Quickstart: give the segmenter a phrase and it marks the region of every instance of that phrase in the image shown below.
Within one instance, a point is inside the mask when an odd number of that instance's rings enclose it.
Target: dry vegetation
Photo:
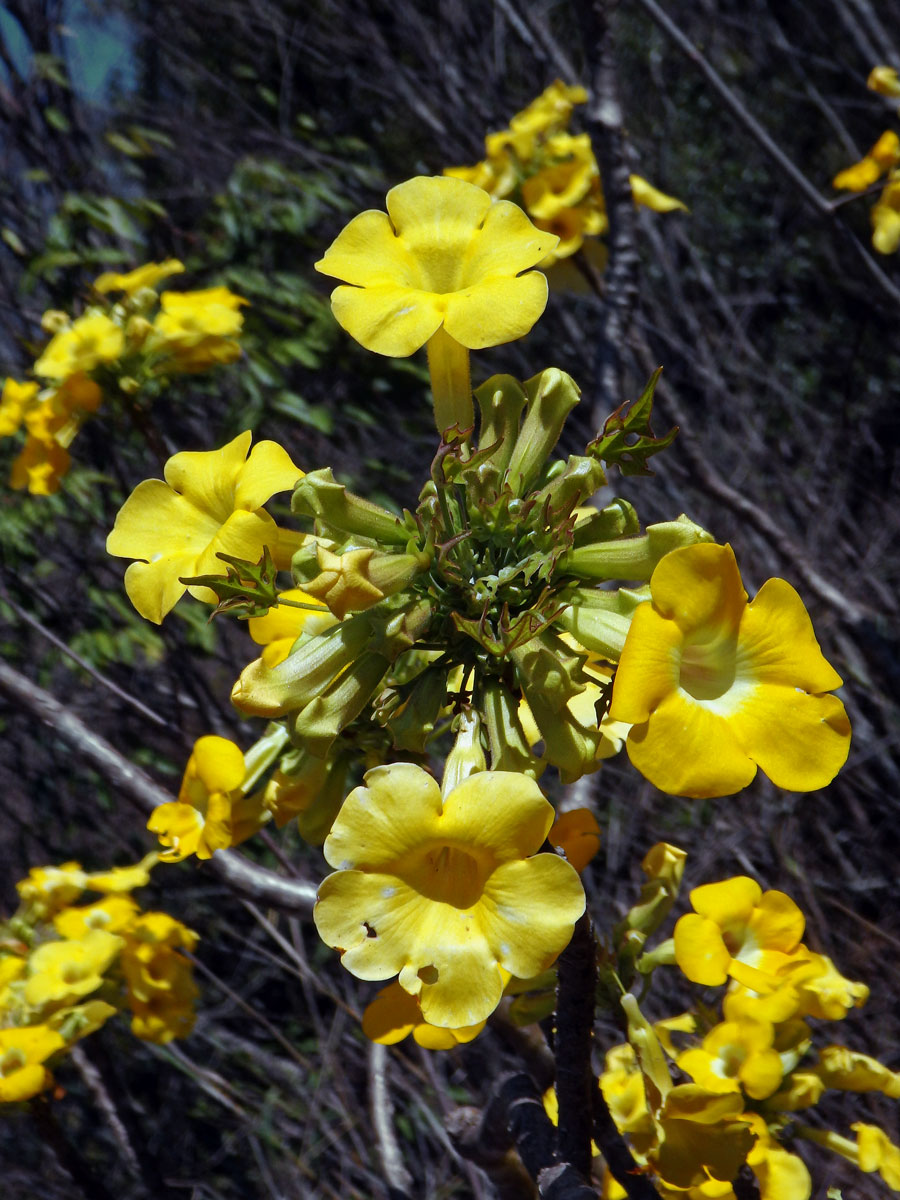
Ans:
[[[898,862],[898,426],[900,262],[869,249],[866,198],[839,205],[828,181],[898,118],[864,83],[875,62],[899,63],[900,3],[859,0],[659,0],[675,30],[663,28],[652,0],[623,0],[616,15],[616,63],[630,156],[640,173],[689,203],[690,216],[640,215],[634,309],[623,308],[614,277],[604,296],[557,294],[530,340],[474,364],[529,374],[550,362],[572,372],[584,387],[579,437],[664,364],[658,422],[682,427],[652,480],[623,481],[645,522],[684,511],[734,545],[751,595],[771,574],[789,579],[807,600],[821,644],[842,673],[855,739],[847,769],[824,794],[781,794],[763,780],[733,799],[695,803],[660,795],[618,759],[589,781],[605,841],[585,880],[599,926],[612,926],[634,898],[642,854],[661,837],[688,849],[687,886],[744,872],[793,896],[809,916],[809,942],[873,988],[870,1002],[838,1035],[900,1069]],[[68,305],[92,276],[103,243],[142,258],[192,254],[238,284],[237,269],[295,271],[310,295],[326,293],[310,269],[345,217],[339,206],[380,205],[385,188],[409,175],[480,158],[481,140],[556,76],[589,79],[595,64],[590,4],[394,0],[190,4],[123,2],[104,6],[126,14],[139,84],[101,113],[52,79],[25,74],[3,25],[0,136],[10,149],[0,185],[0,224],[17,232],[23,251],[0,245],[1,354],[9,374],[23,371],[43,307]],[[358,1028],[368,994],[318,942],[311,924],[243,901],[204,868],[159,868],[146,901],[180,916],[199,931],[200,1018],[190,1040],[161,1049],[136,1044],[124,1028],[106,1028],[58,1073],[65,1096],[57,1106],[80,1189],[22,1112],[0,1123],[1,1190],[12,1200],[87,1196],[379,1200],[393,1195],[372,1100],[398,1141],[411,1198],[491,1197],[484,1175],[455,1155],[443,1119],[460,1104],[483,1106],[500,1071],[522,1061],[499,1028],[447,1056],[404,1046],[374,1055]],[[127,431],[98,427],[84,443],[81,471],[63,502],[1,495],[0,651],[6,660],[171,790],[194,737],[211,731],[249,736],[226,702],[232,679],[250,655],[244,628],[176,617],[149,634],[129,616],[102,544],[124,490],[160,469],[151,449]],[[265,377],[248,386],[240,366],[211,389],[193,388],[159,405],[158,422],[166,447],[209,447],[251,422],[310,468],[332,463],[344,477],[410,505],[430,453],[422,372],[377,364],[326,333],[315,363],[290,358],[277,387],[301,398],[317,419],[291,424]],[[139,810],[26,706],[1,696],[0,837],[5,905],[30,865],[76,858],[95,866],[135,860],[151,845]],[[226,186],[249,155],[333,188],[292,231],[257,189],[259,220],[235,231],[224,221]],[[68,217],[70,258],[48,268],[38,262],[59,230],[50,223],[72,193],[149,198],[165,207],[131,234]],[[111,112],[115,129],[139,123],[166,133],[172,143],[152,159],[117,159],[101,135]],[[249,851],[271,868],[315,881],[322,858],[290,834]],[[58,4],[7,3],[37,53],[61,53]],[[898,1141],[897,1105],[881,1098],[836,1098],[822,1112],[839,1129],[866,1111]],[[816,1198],[833,1185],[861,1200],[887,1195],[885,1185],[821,1159],[813,1165]],[[613,313],[621,317],[619,395],[594,382]],[[283,301],[261,306],[254,338],[284,337]],[[676,1010],[662,983],[649,1006],[654,1017]],[[65,114],[68,133],[45,123],[48,104]]]

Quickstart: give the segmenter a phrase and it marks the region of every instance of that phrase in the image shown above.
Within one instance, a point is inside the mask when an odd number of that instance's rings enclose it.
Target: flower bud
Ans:
[[[581,392],[573,378],[556,368],[549,368],[525,383],[524,389],[528,398],[528,406],[512,452],[507,473],[507,479],[514,493],[521,497],[540,473],[546,459],[556,444],[567,416],[578,402]]]
[[[316,519],[318,532],[326,532],[321,525],[353,535],[361,536],[390,545],[406,545],[412,532],[400,519],[383,508],[348,491],[334,480],[331,468],[324,468],[305,475],[296,486],[292,501],[292,511]]]
[[[484,450],[498,443],[489,460],[502,474],[508,466],[516,440],[521,414],[526,402],[526,395],[520,383],[510,375],[494,375],[474,391],[481,413],[481,421],[479,435],[479,449]]]
[[[578,546],[568,552],[560,561],[560,569],[583,578],[603,580],[608,579],[623,579],[648,581],[660,560],[668,553],[679,548],[713,540],[712,535],[688,519],[684,514],[676,520],[648,526],[644,536]]]

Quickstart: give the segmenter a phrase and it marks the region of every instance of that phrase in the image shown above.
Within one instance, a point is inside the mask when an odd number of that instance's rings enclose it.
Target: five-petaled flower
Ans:
[[[216,554],[223,552],[248,561],[258,562],[267,546],[278,568],[288,568],[292,552],[305,540],[299,535],[283,532],[262,507],[274,494],[291,489],[304,474],[279,444],[269,441],[258,442],[248,456],[252,434],[247,430],[218,451],[182,452],[167,460],[164,480],[146,480],[137,486],[118,514],[114,527],[107,540],[107,550],[111,555],[140,559],[125,570],[125,589],[139,614],[159,624],[187,589],[180,577],[225,574],[225,566]],[[194,598],[215,603],[215,594],[205,587],[192,586],[189,590]]]
[[[262,804],[244,796],[242,788],[246,773],[244,755],[236,744],[225,738],[209,735],[197,740],[187,765],[177,801],[159,805],[151,815],[146,828],[157,834],[163,849],[160,854],[162,861],[179,862],[193,853],[200,859],[209,859],[215,851],[240,843],[257,831],[263,822]]]
[[[343,965],[360,978],[379,981],[398,974],[401,986],[418,997],[423,1017],[432,1025],[454,1028],[469,1027],[486,1018],[499,1003],[505,980],[502,971],[530,979],[547,968],[567,944],[586,903],[578,875],[567,862],[553,854],[536,854],[553,822],[553,810],[531,778],[511,772],[477,772],[455,787],[443,801],[436,781],[419,766],[401,763],[369,770],[364,785],[349,794],[324,845],[325,858],[337,870],[321,884],[314,918],[322,940],[343,952]]]
[[[556,245],[556,236],[538,230],[518,206],[508,201],[494,203],[484,190],[461,180],[442,177],[416,177],[389,190],[386,201],[387,214],[373,209],[359,214],[342,231],[315,268],[344,282],[332,294],[333,311],[340,325],[367,349],[401,358],[412,354],[441,329],[467,349],[481,349],[524,337],[543,312],[548,295],[545,275],[531,270]]]
[[[635,611],[615,678],[610,717],[633,724],[626,744],[630,760],[649,781],[668,793],[702,798],[731,794],[746,787],[760,767],[778,787],[798,791],[812,790],[829,784],[847,758],[851,728],[841,701],[827,693],[841,685],[842,679],[821,654],[808,614],[797,592],[783,579],[769,579],[749,604],[730,545],[700,544],[675,550],[661,560],[650,581],[651,599]]]

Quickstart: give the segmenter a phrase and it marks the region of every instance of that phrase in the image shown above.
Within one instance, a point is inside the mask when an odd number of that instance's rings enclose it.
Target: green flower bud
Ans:
[[[487,731],[492,770],[514,771],[538,780],[544,768],[543,762],[532,754],[518,714],[518,701],[500,680],[490,680],[484,685],[480,699],[480,706]]]
[[[557,368],[549,368],[525,383],[524,387],[528,400],[528,406],[510,460],[506,478],[515,495],[522,496],[540,473],[548,456],[557,443],[565,420],[579,399],[580,390],[572,378]]]
[[[637,535],[641,531],[636,511],[630,503],[618,496],[613,502],[602,509],[584,516],[583,510],[574,530],[573,541],[576,547],[595,542],[603,542],[619,538]]]
[[[232,692],[232,701],[238,709],[249,715],[275,717],[303,707],[327,688],[337,674],[357,658],[370,643],[372,636],[372,620],[364,614],[346,620],[294,647],[288,658],[273,667],[267,667],[261,658],[254,661],[243,671]]]
[[[479,448],[486,449],[495,443],[499,444],[488,460],[496,467],[501,475],[508,466],[516,439],[521,414],[526,402],[526,395],[520,383],[510,375],[494,375],[474,391],[481,413]]]
[[[649,580],[656,566],[665,555],[675,549],[713,540],[712,535],[682,515],[677,520],[649,526],[643,536],[578,546],[566,553],[560,561],[560,570],[583,578],[603,580],[612,579]]]
[[[402,520],[383,508],[348,491],[334,479],[330,468],[324,468],[305,475],[297,484],[292,498],[292,511],[316,519],[318,533],[325,533],[321,525],[348,534],[361,536],[389,545],[405,545],[415,533]]]
[[[571,602],[556,619],[556,624],[575,638],[581,645],[610,662],[619,662],[634,612],[640,603],[650,600],[649,587],[641,589],[631,590],[622,588],[613,591],[596,589],[573,588],[566,593]]]
[[[366,652],[359,657],[320,694],[303,707],[296,717],[293,726],[293,736],[304,744],[312,754],[325,758],[339,733],[359,715],[378,687],[390,666],[390,660],[377,652]]]
[[[438,663],[426,668],[415,680],[404,703],[387,721],[388,728],[393,736],[396,747],[400,750],[415,753],[424,753],[426,742],[433,732],[440,712],[447,700],[447,679],[448,671],[446,663]]]

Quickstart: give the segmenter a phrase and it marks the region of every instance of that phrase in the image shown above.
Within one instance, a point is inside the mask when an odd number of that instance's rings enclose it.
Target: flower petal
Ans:
[[[385,868],[410,851],[440,836],[438,822],[442,808],[440,790],[436,781],[421,768],[413,764],[401,763],[373,768],[365,774],[365,785],[357,788],[347,797],[324,845],[323,852],[329,865],[345,869],[352,867],[373,870]]]
[[[509,342],[525,336],[542,314],[546,305],[548,290],[546,276],[536,270],[525,275],[511,278],[502,278],[476,283],[447,297],[447,306],[444,324],[447,333],[469,349],[480,349]]]
[[[638,725],[645,722],[663,700],[677,688],[684,635],[676,623],[663,617],[651,603],[645,603],[636,608],[616,673],[609,715],[613,720]]]
[[[824,693],[840,687],[843,681],[822,653],[807,611],[799,595],[791,585],[782,579],[774,578],[765,582],[742,616],[738,636],[741,671],[767,683],[782,684],[801,688],[812,693]]]
[[[793,687],[762,683],[750,692],[740,709],[731,715],[730,724],[741,747],[759,766],[777,787],[795,791],[810,791],[825,787],[833,779],[844,764],[849,752],[851,728],[843,705],[834,695],[812,696]]]
[[[196,557],[208,546],[218,529],[218,521],[197,509],[188,499],[176,493],[163,480],[144,480],[136,487],[120,510],[106,543],[107,552],[114,556],[156,561],[161,557]]]
[[[634,726],[629,734],[626,747],[630,761],[653,785],[670,794],[702,798],[731,795],[749,784],[758,768],[731,728],[734,718],[730,722],[681,694],[673,692],[664,699],[647,723]]]
[[[677,549],[666,555],[656,567],[650,581],[653,605],[662,615],[676,622],[685,633],[712,627],[718,631],[727,628],[736,630],[747,602],[747,595],[743,587],[734,554],[730,545],[703,543]]]
[[[425,344],[443,322],[445,305],[443,298],[427,291],[389,284],[381,284],[364,287],[337,287],[330,298],[334,315],[341,327],[367,349],[391,357],[407,357]]]
[[[524,858],[535,853],[543,843],[554,820],[554,811],[532,778],[515,772],[477,772],[458,785],[446,799],[436,832],[437,836],[456,842],[473,844],[489,849],[499,862]]]
[[[193,575],[196,560],[192,554],[182,556],[168,555],[150,563],[138,562],[130,564],[125,573],[124,584],[127,594],[137,612],[148,620],[158,625],[184,594],[186,586],[180,582],[180,577]]]
[[[305,473],[296,466],[285,449],[274,441],[262,441],[255,444],[245,465],[239,474],[234,494],[234,507],[251,511],[260,508],[276,493],[292,490]]]
[[[571,940],[574,925],[585,910],[584,892],[575,868],[554,854],[540,854],[530,859],[505,862],[492,873],[485,885],[479,920],[492,952],[502,966],[512,974],[523,979],[533,978],[548,968]]]
[[[422,286],[421,275],[418,265],[401,238],[397,236],[388,216],[384,212],[368,209],[351,220],[316,264],[314,269],[349,284],[368,287],[386,285],[415,289]]]
[[[762,889],[756,881],[746,876],[738,876],[726,880],[699,886],[690,892],[691,904],[697,913],[714,921],[721,927],[746,925],[762,896]]]
[[[731,961],[731,956],[723,940],[721,930],[716,921],[696,913],[689,913],[680,918],[675,927],[674,940],[676,963],[685,976],[693,982],[708,986],[718,986],[726,982]]]
[[[534,266],[553,250],[558,240],[555,235],[537,228],[519,206],[509,201],[498,200],[489,208],[481,228],[464,253],[461,280],[463,287],[495,278],[514,276]]]
[[[438,176],[414,178],[391,189],[387,194],[386,207],[399,238],[419,269],[419,286],[438,293],[454,291],[460,286],[462,265],[476,236],[492,207],[491,198],[481,189],[458,179]],[[534,260],[523,266],[533,265]]]
[[[165,481],[177,492],[181,493],[200,511],[216,518],[222,524],[235,509],[235,491],[238,479],[244,468],[252,437],[251,431],[245,431],[219,450],[202,452],[181,452],[168,459],[165,468]]]
[[[195,775],[209,792],[216,791],[228,792],[240,788],[245,778],[245,765],[243,753],[237,745],[228,739],[214,735],[207,735],[196,740],[185,775]]]

